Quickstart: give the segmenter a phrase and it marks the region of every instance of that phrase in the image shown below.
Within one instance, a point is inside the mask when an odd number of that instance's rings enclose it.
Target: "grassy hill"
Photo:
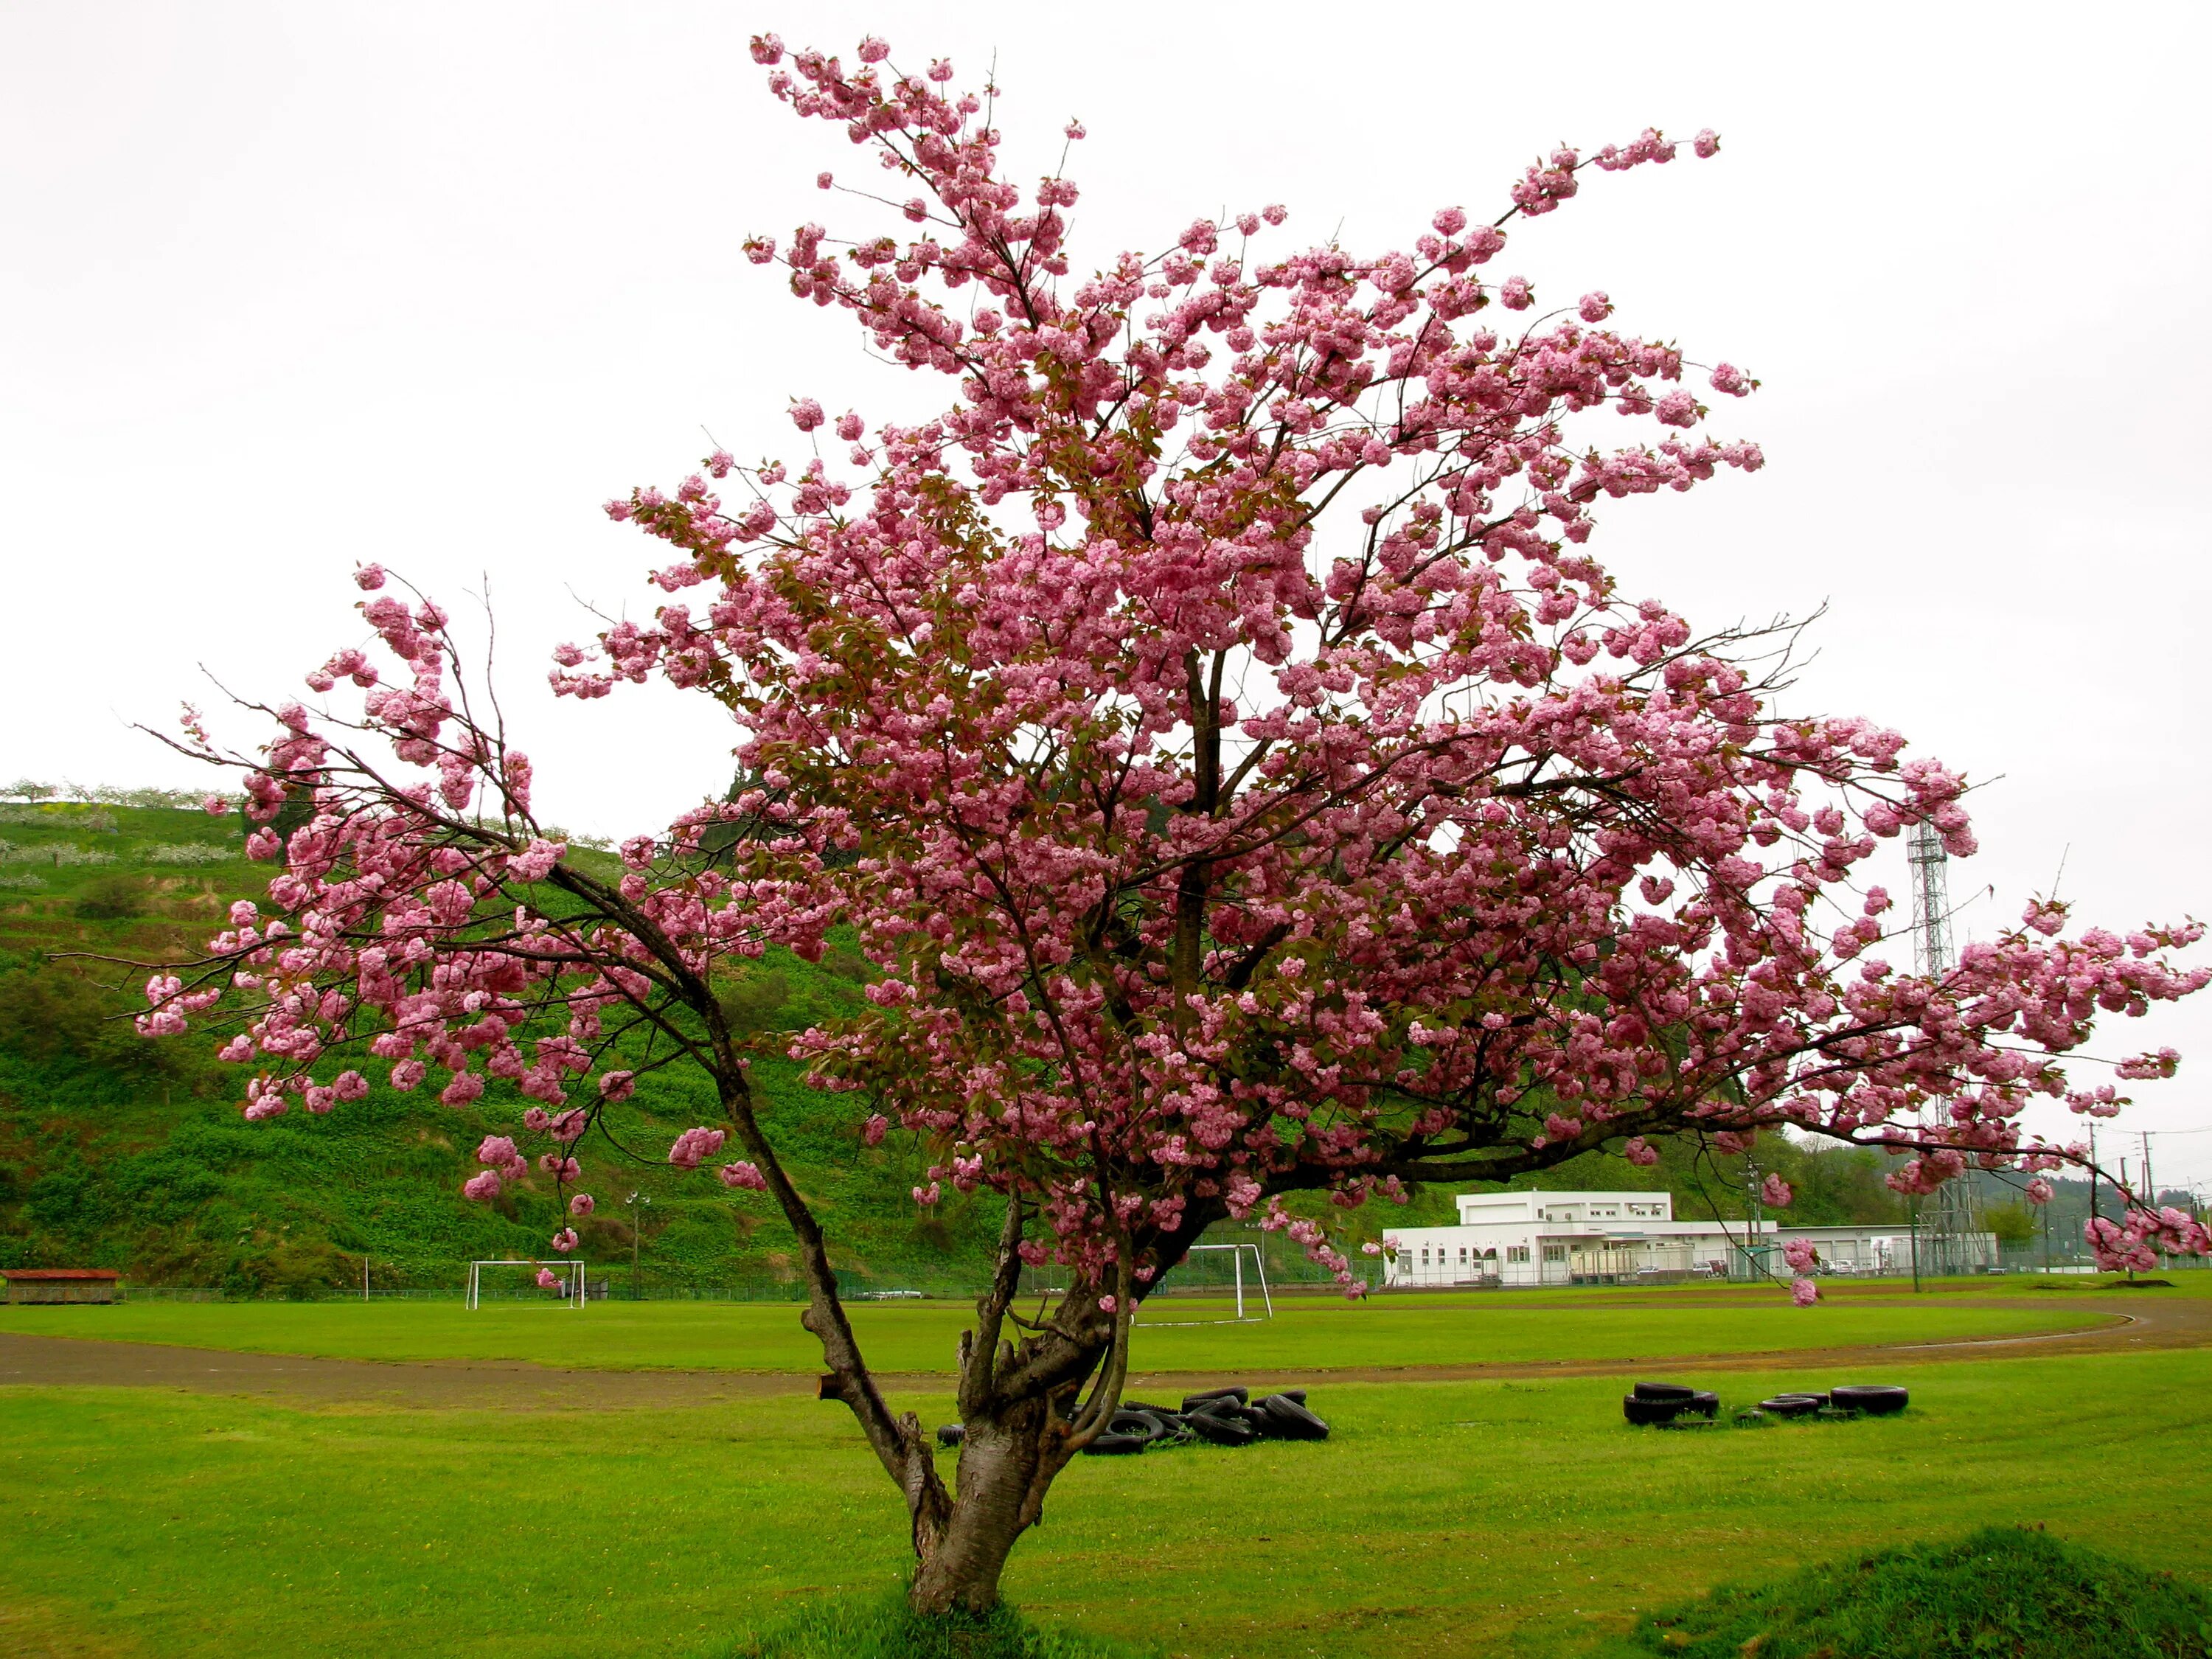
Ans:
[[[69,803],[0,808],[0,1265],[105,1265],[137,1279],[269,1294],[358,1283],[364,1255],[380,1285],[453,1285],[471,1258],[542,1255],[559,1221],[546,1181],[534,1174],[487,1206],[459,1196],[482,1135],[514,1129],[524,1102],[487,1097],[461,1110],[375,1085],[368,1098],[320,1118],[301,1113],[253,1125],[239,1117],[240,1072],[214,1062],[199,1037],[148,1042],[130,1028],[139,973],[77,954],[154,960],[190,952],[216,928],[232,898],[261,893],[268,871],[245,860],[239,823],[175,807]],[[644,1078],[622,1133],[635,1162],[594,1139],[586,1163],[601,1209],[580,1227],[587,1261],[629,1266],[634,1213],[642,1217],[638,1253],[651,1283],[779,1285],[793,1279],[787,1230],[758,1195],[733,1198],[708,1179],[669,1169],[665,1147],[682,1127],[720,1121],[710,1091],[677,1073]],[[766,1111],[799,1180],[840,1245],[840,1265],[869,1283],[969,1283],[995,1224],[987,1202],[954,1200],[922,1216],[907,1196],[921,1170],[907,1147],[861,1148],[849,1102],[806,1091],[790,1062],[767,1059],[754,1066]],[[795,1028],[858,1006],[866,965],[850,948],[831,951],[819,967],[778,952],[728,989],[733,1011],[761,1029]]]
[[[364,1256],[384,1288],[453,1287],[471,1258],[541,1256],[561,1218],[535,1173],[487,1207],[459,1196],[481,1137],[516,1127],[523,1102],[490,1093],[463,1110],[374,1085],[368,1097],[319,1119],[301,1112],[258,1125],[240,1119],[240,1076],[197,1036],[150,1043],[131,1029],[143,974],[99,957],[168,960],[197,950],[235,897],[260,896],[269,872],[244,858],[240,825],[139,793],[107,801],[0,805],[0,1266],[101,1265],[145,1282],[216,1287],[238,1294],[306,1293],[358,1284]],[[600,1210],[582,1226],[584,1259],[627,1273],[634,1246],[649,1285],[737,1285],[771,1293],[794,1282],[788,1231],[763,1197],[732,1194],[661,1161],[678,1131],[719,1117],[710,1091],[677,1073],[643,1079],[622,1135],[634,1162],[594,1138],[586,1164]],[[767,1117],[801,1188],[820,1208],[841,1268],[867,1285],[935,1289],[975,1283],[996,1223],[992,1200],[952,1198],[929,1212],[910,1203],[921,1162],[896,1133],[875,1150],[860,1146],[852,1102],[807,1091],[790,1062],[769,1058],[754,1066]],[[726,992],[734,1015],[760,1030],[793,1029],[859,1007],[868,966],[848,944],[816,965],[774,952]],[[1799,1188],[1790,1220],[1885,1219],[1897,1212],[1874,1156],[1768,1145],[1760,1156]],[[1740,1170],[1715,1165],[1683,1144],[1649,1170],[1589,1157],[1540,1178],[1545,1187],[1673,1188],[1681,1215],[1742,1214]],[[1394,1225],[1451,1220],[1452,1188],[1349,1217],[1355,1238]]]

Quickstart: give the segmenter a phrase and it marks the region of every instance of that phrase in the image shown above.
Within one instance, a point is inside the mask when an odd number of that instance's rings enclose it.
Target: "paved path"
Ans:
[[[0,1333],[0,1385],[151,1387],[223,1394],[281,1396],[307,1403],[527,1411],[688,1407],[814,1392],[813,1376],[708,1370],[611,1370],[553,1368],[513,1361],[382,1362],[273,1354]],[[2212,1298],[2154,1292],[2140,1292],[2098,1328],[2051,1334],[1717,1355],[1657,1355],[1576,1360],[1424,1366],[1135,1373],[1126,1393],[1138,1398],[1261,1377],[1276,1384],[1504,1379],[1729,1371],[1882,1367],[2036,1353],[2075,1353],[2212,1346]],[[899,1396],[950,1394],[949,1373],[894,1374],[878,1378],[886,1393]],[[2019,1307],[2020,1299],[1960,1298],[1946,1305]]]

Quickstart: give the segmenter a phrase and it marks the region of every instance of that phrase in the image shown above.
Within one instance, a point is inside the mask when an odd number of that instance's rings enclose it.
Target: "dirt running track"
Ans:
[[[562,1370],[520,1362],[381,1362],[258,1353],[0,1333],[0,1385],[143,1387],[289,1398],[303,1403],[527,1411],[689,1407],[814,1391],[813,1376],[725,1371]],[[2094,1329],[2045,1335],[1717,1355],[1653,1355],[1606,1359],[1417,1367],[1270,1370],[1264,1376],[1271,1382],[1420,1382],[1607,1376],[1662,1369],[1686,1373],[1896,1365],[2036,1353],[2065,1354],[2212,1346],[2212,1298],[2163,1295],[2148,1291]],[[1157,1372],[1132,1374],[1127,1393],[1138,1397],[1257,1378],[1261,1373]],[[952,1389],[949,1374],[885,1374],[878,1379],[887,1393],[945,1395]],[[1951,1305],[2019,1307],[2018,1301],[1961,1300]]]

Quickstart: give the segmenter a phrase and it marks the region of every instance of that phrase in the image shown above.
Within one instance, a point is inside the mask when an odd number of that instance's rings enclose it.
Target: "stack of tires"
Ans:
[[[1780,1418],[1890,1415],[1903,1412],[1910,1401],[1908,1389],[1893,1385],[1849,1385],[1832,1389],[1825,1394],[1796,1393],[1780,1395],[1759,1402],[1759,1411]]]
[[[1903,1412],[1910,1401],[1907,1389],[1892,1385],[1846,1385],[1820,1394],[1790,1392],[1764,1400],[1754,1408],[1738,1410],[1734,1421],[1747,1426],[1771,1419],[1838,1419],[1889,1415]],[[1674,1425],[1694,1420],[1711,1422],[1717,1419],[1719,1403],[1717,1394],[1669,1382],[1638,1382],[1623,1401],[1624,1415],[1630,1424],[1641,1426]]]
[[[1709,1421],[1717,1418],[1719,1406],[1717,1393],[1693,1389],[1688,1386],[1663,1382],[1638,1382],[1622,1401],[1627,1422],[1639,1426],[1672,1424],[1683,1417],[1697,1417]]]
[[[1254,1399],[1249,1388],[1238,1386],[1186,1395],[1176,1409],[1136,1401],[1123,1403],[1108,1429],[1084,1449],[1091,1455],[1130,1455],[1152,1448],[1197,1443],[1214,1446],[1245,1446],[1261,1440],[1323,1440],[1328,1437],[1329,1425],[1308,1408],[1304,1389],[1292,1389]]]
[[[1296,1389],[1254,1398],[1248,1387],[1237,1386],[1186,1395],[1176,1408],[1132,1400],[1119,1407],[1107,1429],[1083,1449],[1090,1455],[1127,1455],[1157,1448],[1194,1444],[1230,1447],[1249,1445],[1262,1440],[1318,1441],[1328,1438],[1330,1425],[1307,1407],[1305,1389]],[[959,1445],[965,1433],[960,1425],[947,1425],[937,1431],[940,1444]]]

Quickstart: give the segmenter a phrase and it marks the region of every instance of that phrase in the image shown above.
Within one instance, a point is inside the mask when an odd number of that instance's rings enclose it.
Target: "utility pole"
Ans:
[[[1912,935],[1916,971],[1933,981],[1947,977],[1954,963],[1951,934],[1947,870],[1948,855],[1939,830],[1925,817],[1911,827],[1906,836],[1906,849],[1912,898]],[[1918,1196],[1915,1194],[1911,1204],[1911,1243],[1914,1294],[1921,1293]]]
[[[370,1260],[368,1255],[364,1254],[362,1267],[362,1297],[365,1304],[370,1300]]]
[[[2130,1189],[2127,1161],[2124,1156],[2120,1161],[2119,1189],[2124,1197]],[[2127,1279],[2132,1283],[2135,1279],[2135,1270],[2130,1266],[2127,1270]],[[2127,1212],[2124,1207],[2121,1219],[2124,1222]]]
[[[1758,1249],[1760,1224],[1759,1192],[1759,1185],[1760,1172],[1752,1154],[1747,1152],[1746,1157],[1747,1240],[1744,1251],[1747,1267],[1765,1277],[1767,1273],[1767,1265],[1764,1255]]]
[[[633,1302],[640,1299],[639,1281],[639,1249],[641,1232],[642,1206],[649,1206],[651,1200],[633,1190],[624,1202],[630,1211],[632,1220],[632,1265],[631,1285]]]
[[[2101,1219],[2098,1206],[2098,1184],[2095,1130],[2093,1124],[2089,1129],[2090,1160],[2089,1182],[2089,1207],[2091,1220]]]
[[[1911,1254],[1914,1295],[1921,1293],[1921,1282],[1918,1243],[1918,1225],[1919,1201],[1917,1194],[1910,1201]]]

